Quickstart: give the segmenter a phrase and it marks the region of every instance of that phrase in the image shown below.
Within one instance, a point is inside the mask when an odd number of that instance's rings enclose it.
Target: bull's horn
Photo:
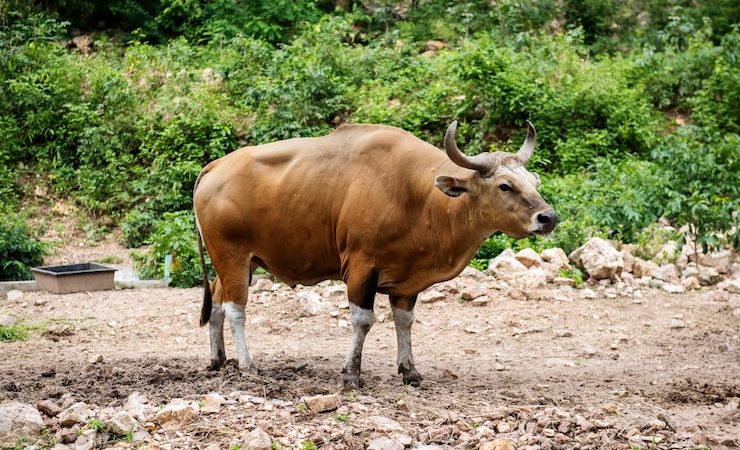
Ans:
[[[455,139],[455,135],[458,122],[457,121],[453,121],[448,128],[444,137],[444,145],[447,155],[453,162],[459,166],[477,171],[481,173],[487,173],[489,169],[488,164],[483,164],[471,157],[464,154],[458,147]]]
[[[517,153],[517,158],[521,161],[522,165],[526,165],[531,158],[535,148],[536,138],[536,130],[533,124],[527,119],[527,132],[526,139]]]

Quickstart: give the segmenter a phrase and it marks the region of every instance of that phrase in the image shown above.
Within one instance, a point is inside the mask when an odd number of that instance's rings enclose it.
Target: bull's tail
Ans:
[[[206,264],[204,252],[204,246],[202,236],[202,232],[195,208],[194,206],[194,214],[200,262],[203,278],[204,296],[202,304],[200,320],[200,326],[203,326],[209,322],[212,308],[212,294],[208,274],[208,268]],[[204,168],[199,174],[195,181],[193,193],[193,199],[195,199],[195,193],[198,187],[199,182],[201,178],[208,171]]]

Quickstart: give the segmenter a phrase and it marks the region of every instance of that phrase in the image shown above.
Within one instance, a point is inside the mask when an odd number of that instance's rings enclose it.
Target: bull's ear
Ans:
[[[435,184],[437,188],[438,188],[447,195],[452,197],[456,197],[468,191],[468,182],[469,181],[447,176],[437,176],[435,180]]]

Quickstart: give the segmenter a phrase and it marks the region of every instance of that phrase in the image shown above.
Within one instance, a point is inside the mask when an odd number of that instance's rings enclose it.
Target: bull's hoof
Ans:
[[[414,367],[407,369],[401,365],[399,368],[399,373],[401,373],[403,378],[403,383],[406,385],[410,385],[414,387],[419,387],[423,378]]]
[[[344,374],[343,379],[343,384],[344,390],[358,390],[364,387],[365,383],[363,379],[358,375],[354,375]]]
[[[226,363],[225,359],[211,359],[210,363],[208,367],[208,370],[214,371],[218,371],[224,367]]]

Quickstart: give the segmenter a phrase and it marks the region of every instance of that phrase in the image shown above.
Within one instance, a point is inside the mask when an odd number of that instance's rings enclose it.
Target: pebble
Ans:
[[[310,412],[317,413],[335,410],[341,406],[341,398],[339,394],[331,394],[327,395],[320,395],[308,397],[304,397],[302,400]]]
[[[571,332],[567,330],[556,330],[555,332],[555,336],[560,338],[571,337],[573,336],[572,332]]]
[[[15,301],[19,300],[24,297],[24,293],[22,291],[16,290],[11,290],[7,292],[6,297],[7,295],[7,300],[11,301]]]
[[[670,324],[670,328],[673,329],[682,329],[687,327],[687,325],[683,320],[679,319],[672,319]]]

